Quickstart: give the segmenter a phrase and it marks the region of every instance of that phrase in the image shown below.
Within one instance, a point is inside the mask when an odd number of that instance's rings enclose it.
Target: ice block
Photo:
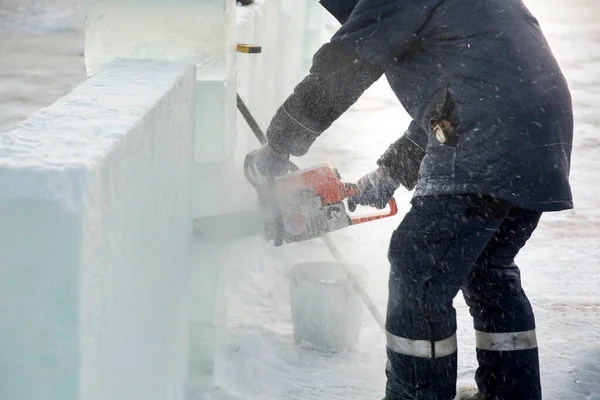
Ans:
[[[192,170],[194,67],[188,64],[159,61],[115,60],[54,104],[34,114],[14,130],[0,136],[0,298],[0,400],[77,400],[110,399],[183,400],[187,378],[189,323],[188,306],[189,260],[191,256],[190,233],[192,229],[190,177]]]
[[[92,74],[102,65],[116,57],[161,59],[186,62],[196,65],[194,159],[193,174],[188,184],[193,191],[193,217],[217,214],[229,192],[232,157],[236,143],[236,88],[235,53],[236,47],[235,0],[87,0],[87,15],[85,56],[88,73]],[[192,386],[211,378],[218,338],[223,335],[225,309],[223,287],[225,266],[220,262],[221,250],[210,246],[197,248],[190,260],[192,271],[190,286],[192,296],[188,384]]]
[[[161,59],[187,62],[197,65],[199,71],[207,75],[211,73],[216,77],[225,78],[234,67],[235,35],[234,2],[219,0],[88,0],[86,10],[85,60],[88,74],[92,74],[102,65],[117,57]]]
[[[235,56],[236,39],[235,30],[235,2],[227,0],[87,0],[86,15],[85,61],[88,75],[92,75],[101,66],[118,57],[180,61],[195,64],[197,68],[196,102],[197,106],[196,123],[195,157],[197,162],[221,162],[230,157],[236,143]]]

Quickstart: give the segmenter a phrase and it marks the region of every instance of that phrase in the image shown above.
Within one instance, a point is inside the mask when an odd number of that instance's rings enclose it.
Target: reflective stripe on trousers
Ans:
[[[489,332],[476,331],[476,346],[478,349],[490,351],[508,351],[529,350],[537,348],[536,330],[528,330],[530,331],[499,333],[487,333]]]
[[[450,337],[440,341],[432,342],[425,340],[413,340],[397,336],[386,331],[387,347],[398,354],[424,358],[435,358],[444,357],[452,354],[457,351],[457,339],[455,334]],[[537,348],[537,339],[535,330],[520,332],[492,333],[476,331],[476,346],[478,349],[491,351],[509,351],[528,350]]]
[[[438,358],[448,356],[456,352],[457,350],[457,338],[455,334],[450,337],[440,341],[433,342],[426,340],[413,340],[393,335],[386,331],[387,347],[393,352],[404,355],[425,358]]]

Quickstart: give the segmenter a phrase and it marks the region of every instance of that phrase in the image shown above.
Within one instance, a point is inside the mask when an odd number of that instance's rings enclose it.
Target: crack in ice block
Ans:
[[[38,400],[145,399],[184,399],[187,379],[189,340],[189,283],[192,223],[192,191],[190,185],[193,164],[195,67],[188,64],[160,61],[117,59],[51,106],[35,114],[15,130],[0,136],[0,321],[0,399]]]

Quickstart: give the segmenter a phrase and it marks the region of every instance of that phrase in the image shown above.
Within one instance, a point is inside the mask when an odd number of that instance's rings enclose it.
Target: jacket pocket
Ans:
[[[419,174],[419,179],[424,178],[455,178],[456,151],[456,147],[452,147],[444,144],[439,141],[434,134],[429,133],[429,142],[427,148],[426,154],[421,163]]]
[[[453,178],[455,175],[456,149],[459,144],[460,138],[460,119],[458,115],[457,108],[452,98],[448,85],[444,83],[444,86],[434,94],[428,103],[423,113],[422,124],[427,129],[428,141],[425,157],[422,162],[419,177],[422,178]]]

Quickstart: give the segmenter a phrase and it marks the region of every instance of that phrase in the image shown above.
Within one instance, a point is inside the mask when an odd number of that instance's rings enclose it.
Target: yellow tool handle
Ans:
[[[245,44],[237,44],[236,50],[237,52],[253,54],[261,53],[262,49],[261,46]]]

